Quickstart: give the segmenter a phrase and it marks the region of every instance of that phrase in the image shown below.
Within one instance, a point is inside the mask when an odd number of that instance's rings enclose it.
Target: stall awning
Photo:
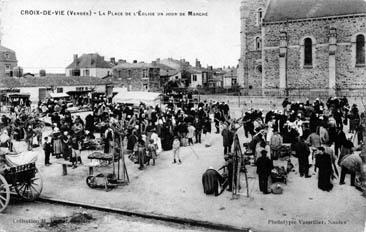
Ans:
[[[87,94],[93,91],[91,90],[76,90],[74,91],[68,91],[67,94],[72,95],[78,95]]]
[[[160,99],[161,93],[151,92],[139,92],[136,91],[132,92],[120,92],[115,96],[114,96],[112,101],[115,103],[126,103],[138,105],[141,103],[143,103],[150,106],[155,106],[159,104],[160,104]]]
[[[65,98],[70,97],[68,94],[64,93],[49,93],[50,97],[53,98]]]
[[[6,95],[10,98],[29,98],[30,96],[30,94],[28,93],[10,93]]]

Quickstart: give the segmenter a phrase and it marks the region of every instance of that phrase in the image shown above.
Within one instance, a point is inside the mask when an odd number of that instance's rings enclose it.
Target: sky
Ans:
[[[164,58],[187,59],[192,65],[197,57],[203,66],[212,65],[216,67],[237,65],[240,54],[240,0],[107,0],[0,0],[1,5],[1,44],[16,51],[18,63],[26,72],[37,72],[41,69],[46,69],[47,72],[64,72],[65,67],[72,62],[73,54],[98,53],[106,58],[126,59],[129,63],[133,60],[150,62],[158,58]],[[24,15],[30,10],[49,11],[64,10],[66,15],[68,10],[93,12],[91,16]],[[133,13],[139,11],[146,13],[152,13],[156,16],[99,16],[99,11],[107,13],[111,11],[124,13],[129,12]],[[187,16],[187,11],[207,13],[207,16]],[[166,16],[168,12],[177,13],[184,12],[186,16]],[[161,12],[165,16],[157,16],[156,12]]]

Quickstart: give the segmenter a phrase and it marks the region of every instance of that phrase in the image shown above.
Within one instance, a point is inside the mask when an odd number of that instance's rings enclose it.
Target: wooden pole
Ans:
[[[121,171],[123,173],[122,176],[124,182],[126,178],[125,173],[124,158],[123,150],[124,148],[123,144],[122,135],[121,138],[120,151],[122,164]]]
[[[114,154],[114,145],[113,147],[110,143],[109,147],[110,145],[110,150],[108,151],[112,153],[112,158],[113,172],[113,176],[115,176],[115,161],[114,157],[115,159]]]
[[[128,172],[126,167],[124,154],[124,150],[123,141],[121,144],[121,158],[122,164],[123,180],[124,182],[129,183],[129,179]]]
[[[120,180],[120,167],[121,153],[121,146],[122,148],[121,143],[122,143],[121,139],[121,135],[119,133],[119,143],[120,147],[119,145],[120,149],[120,153],[119,151],[120,156],[118,160],[118,170],[117,179]]]
[[[237,133],[237,130],[241,129],[242,123],[241,125],[236,131],[234,135],[234,147],[233,166],[233,170],[232,187],[235,189],[232,189],[232,195],[233,199],[238,198],[240,189],[240,178],[241,164],[243,160],[243,154],[241,150],[240,143]],[[247,193],[247,197],[249,197],[249,188],[247,175],[247,171],[244,165],[245,173],[244,171],[246,185]]]

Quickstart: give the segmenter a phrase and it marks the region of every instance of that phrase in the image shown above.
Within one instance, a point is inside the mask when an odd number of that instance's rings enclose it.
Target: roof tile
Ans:
[[[107,80],[102,79],[95,77],[75,77],[63,76],[51,75],[53,76],[37,77],[28,77],[24,78],[24,77],[19,78],[13,77],[0,77],[0,88],[9,88],[30,87],[39,87],[62,86],[69,86],[92,85],[104,85],[112,83]]]
[[[360,14],[366,13],[366,0],[270,0],[270,1],[264,16],[263,22],[271,22],[293,20],[300,19],[315,18],[333,16]]]

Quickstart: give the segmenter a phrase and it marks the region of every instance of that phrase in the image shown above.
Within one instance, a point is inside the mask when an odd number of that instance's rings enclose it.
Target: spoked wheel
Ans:
[[[4,211],[6,209],[10,199],[10,189],[8,184],[4,177],[0,174],[0,213]]]
[[[19,196],[25,200],[29,201],[33,201],[37,199],[40,195],[42,191],[43,187],[43,181],[39,172],[37,168],[35,171],[35,176],[26,182],[18,183],[14,186],[15,190],[18,195]]]
[[[95,188],[94,180],[94,176],[88,176],[86,179],[86,184],[91,188]]]

